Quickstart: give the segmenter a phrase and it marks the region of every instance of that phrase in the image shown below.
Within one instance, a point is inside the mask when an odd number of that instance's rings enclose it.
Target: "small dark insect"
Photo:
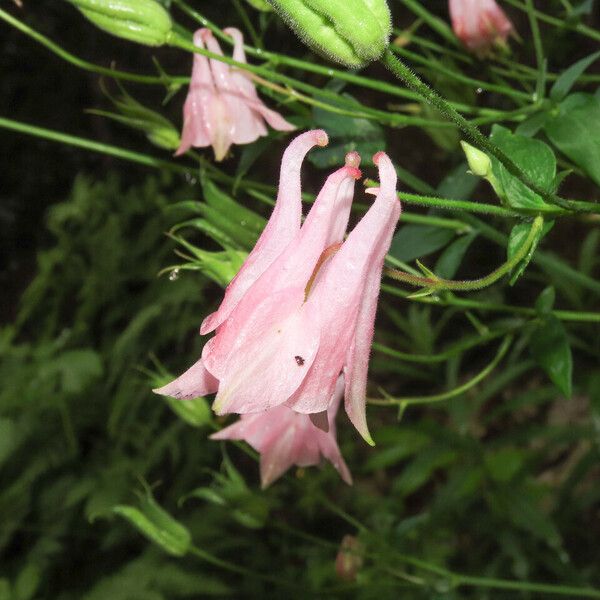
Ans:
[[[297,356],[294,357],[296,362],[298,366],[300,366],[304,365],[304,360],[302,357],[297,355]]]

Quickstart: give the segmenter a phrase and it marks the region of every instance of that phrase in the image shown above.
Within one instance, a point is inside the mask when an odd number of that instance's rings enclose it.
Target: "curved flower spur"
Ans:
[[[289,123],[277,112],[268,108],[259,98],[255,86],[247,74],[220,61],[195,53],[190,86],[183,110],[184,119],[181,143],[175,155],[181,155],[192,147],[213,147],[216,162],[223,160],[232,144],[248,144],[268,133],[265,122],[275,129],[282,131],[292,131],[296,127]],[[220,45],[209,29],[203,28],[194,33],[194,45],[218,55],[223,55]],[[234,28],[228,28],[223,31],[234,39],[233,59],[241,63],[247,63],[243,45],[243,37],[240,31]]]
[[[396,174],[390,159],[382,152],[375,155],[381,181],[374,203],[344,241],[353,195],[355,180],[362,176],[358,168],[360,157],[354,152],[347,156],[346,165],[329,176],[301,227],[300,165],[311,146],[324,145],[327,139],[325,132],[317,130],[300,135],[290,144],[283,157],[278,198],[269,223],[240,272],[227,289],[221,308],[202,323],[201,334],[216,332],[203,349],[202,358],[180,377],[155,392],[179,398],[190,398],[217,392],[213,408],[217,414],[236,413],[256,413],[284,405],[301,414],[310,415],[313,422],[326,429],[325,413],[331,405],[339,375],[345,374],[345,409],[350,419],[365,440],[372,444],[366,421],[366,392],[367,372],[383,263],[400,213],[400,206],[396,194]]]

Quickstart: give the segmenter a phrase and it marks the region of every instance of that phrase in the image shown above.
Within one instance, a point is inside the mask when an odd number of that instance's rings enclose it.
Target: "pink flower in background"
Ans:
[[[282,405],[260,413],[242,415],[237,422],[210,436],[214,440],[244,440],[260,453],[260,471],[262,488],[267,487],[294,465],[301,467],[319,465],[322,457],[331,462],[344,481],[351,486],[352,480],[350,472],[342,457],[336,440],[335,419],[344,389],[343,377],[338,382],[335,395],[327,411],[328,433],[313,424],[308,415],[298,413]]]
[[[212,146],[217,162],[224,158],[232,144],[248,144],[267,134],[266,122],[275,129],[282,131],[289,131],[296,129],[278,113],[266,107],[258,96],[254,85],[248,75],[222,62],[195,53],[190,86],[183,110],[184,120],[181,143],[175,155],[183,154],[192,147],[203,147]],[[194,35],[194,45],[222,56],[222,50],[210,30],[201,28]],[[242,63],[246,63],[241,31],[233,28],[223,30],[234,39],[233,59]]]
[[[236,413],[259,413],[283,405],[311,418],[321,429],[328,429],[325,414],[332,402],[340,373],[345,375],[345,409],[351,421],[366,440],[372,444],[366,421],[366,393],[367,373],[383,264],[400,212],[400,205],[396,196],[396,174],[390,159],[382,152],[374,156],[381,180],[374,203],[344,241],[352,200],[355,180],[360,177],[358,153],[352,152],[346,156],[346,165],[329,176],[301,227],[300,165],[310,147],[327,142],[323,131],[312,131],[295,138],[284,155],[278,199],[269,223],[247,261],[226,291],[222,306],[202,323],[201,334],[216,333],[204,346],[201,359],[184,375],[156,392],[182,399],[217,392],[213,408],[217,414]]]
[[[501,8],[497,4],[495,0],[449,0],[449,9],[454,32],[467,48],[480,55],[484,55],[495,45],[505,43],[508,36],[513,30],[513,25]]]

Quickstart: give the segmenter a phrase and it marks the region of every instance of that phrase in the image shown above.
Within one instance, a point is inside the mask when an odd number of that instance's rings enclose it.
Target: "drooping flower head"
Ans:
[[[512,24],[495,0],[449,0],[449,8],[453,29],[455,33],[468,49],[481,56],[489,52],[493,46],[505,44],[507,37],[514,29]]]
[[[262,488],[267,487],[293,466],[305,467],[318,465],[323,457],[332,464],[346,483],[352,484],[352,478],[349,470],[341,455],[336,438],[335,419],[344,389],[343,377],[339,379],[336,389],[336,393],[327,411],[328,432],[314,425],[308,415],[298,413],[283,405],[259,413],[242,415],[239,421],[210,436],[213,440],[244,440],[260,453],[260,471]]]
[[[366,440],[372,443],[366,420],[366,393],[367,373],[383,264],[400,212],[395,190],[396,174],[389,158],[382,152],[375,155],[381,181],[374,203],[344,241],[356,180],[362,175],[358,169],[360,158],[354,151],[346,156],[346,165],[329,176],[301,227],[300,164],[311,146],[326,143],[324,131],[311,131],[300,136],[291,143],[283,158],[279,193],[275,209],[263,234],[238,275],[227,288],[224,300],[217,312],[206,318],[201,327],[201,334],[216,333],[204,346],[201,359],[183,375],[157,392],[182,399],[217,392],[213,408],[218,415],[258,413],[283,405],[310,417],[314,422],[326,428],[325,414],[332,402],[340,373],[345,375],[345,409],[351,421]]]
[[[180,155],[192,147],[203,147],[212,146],[217,162],[224,158],[232,144],[248,144],[267,134],[265,122],[275,129],[282,131],[290,131],[296,128],[278,113],[266,107],[258,96],[254,85],[247,74],[215,59],[211,59],[195,53],[190,86],[183,110],[184,120],[181,142],[175,155]],[[199,29],[194,35],[194,44],[201,49],[206,49],[215,54],[223,55],[220,45],[209,29]],[[233,59],[241,63],[246,63],[242,34],[238,29],[230,28],[223,30],[234,40]]]

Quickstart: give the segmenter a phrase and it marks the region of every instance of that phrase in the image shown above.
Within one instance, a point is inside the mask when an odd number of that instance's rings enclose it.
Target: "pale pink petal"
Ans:
[[[230,81],[232,86],[236,88],[238,95],[245,98],[248,106],[258,113],[274,129],[281,131],[291,131],[297,128],[288,122],[277,112],[267,107],[258,96],[255,86],[248,74],[238,69],[231,69],[231,76]],[[234,41],[233,59],[239,62],[246,63],[246,58],[243,46],[243,37],[240,31],[234,28],[228,28],[223,31],[232,37]]]
[[[204,55],[194,54],[191,81],[187,97],[184,106],[184,122],[181,142],[175,156],[183,154],[191,147],[205,147],[212,143],[206,125],[206,108],[216,90],[211,73],[208,59]],[[194,34],[194,44],[200,48],[205,49],[201,29]]]
[[[219,382],[205,367],[201,358],[191,367],[175,380],[164,386],[153,390],[155,393],[180,399],[190,399],[214,393],[218,390]]]
[[[238,349],[234,349],[226,362],[213,408],[218,415],[230,412],[243,413],[262,411],[284,403],[302,382],[317,352],[319,341],[319,328],[315,320],[307,321],[298,310],[282,321],[274,321],[271,325],[255,330],[259,333]],[[276,301],[276,294],[269,297],[268,301]]]
[[[502,10],[497,4],[495,0],[449,0],[449,8],[453,29],[458,38],[471,50],[483,54],[499,41],[504,42],[513,29],[513,25]]]
[[[352,478],[337,445],[335,433],[335,418],[344,387],[343,378],[339,379],[336,394],[328,410],[328,416],[330,423],[330,432],[326,433],[314,427],[308,416],[297,413],[283,406],[259,413],[242,415],[238,421],[221,431],[210,436],[212,440],[244,440],[260,453],[261,486],[266,487],[278,478],[293,465],[304,467],[319,465],[322,456],[331,462],[346,483],[351,484]]]
[[[262,116],[269,125],[274,129],[280,131],[292,131],[296,129],[294,125],[285,120],[281,114],[269,108],[259,99],[255,101],[247,100],[247,105]]]
[[[294,465],[294,456],[296,452],[296,446],[298,442],[295,423],[282,432],[281,436],[272,439],[272,443],[267,445],[261,452],[260,464],[261,486],[263,489],[267,487],[286,472],[290,467]]]
[[[370,352],[374,330],[374,324],[381,282],[381,274],[386,253],[389,248],[397,220],[400,214],[400,205],[396,198],[396,175],[393,166],[386,155],[379,155],[378,162],[380,173],[381,186],[377,195],[386,197],[386,201],[394,207],[387,223],[384,227],[373,253],[371,266],[367,273],[353,341],[347,354],[345,371],[346,377],[345,401],[347,413],[357,429],[369,443],[372,443],[366,420],[366,394],[367,376]]]
[[[346,361],[347,352],[353,341],[362,301],[364,288],[370,271],[381,269],[375,259],[386,252],[400,209],[395,192],[396,175],[390,160],[381,153],[374,158],[380,165],[382,179],[380,191],[373,205],[350,234],[340,249],[330,260],[327,270],[314,286],[305,306],[306,311],[320,320],[322,329],[319,351],[307,376],[298,390],[285,404],[302,413],[318,412],[324,409],[331,398],[338,376]],[[350,400],[346,398],[346,409],[352,422],[367,441],[371,441],[365,418],[364,394],[355,393]],[[368,336],[369,327],[364,316],[361,320],[361,341]],[[374,318],[374,310],[367,310],[367,315]]]
[[[210,101],[207,103],[205,125],[208,132],[217,162],[221,161],[226,155],[233,141],[233,133],[235,126],[234,120],[235,116],[230,110],[228,105],[223,95],[219,93],[215,93],[210,97]]]
[[[203,335],[209,333],[218,327],[230,314],[247,290],[281,253],[300,229],[302,209],[301,192],[301,166],[305,156],[314,145],[325,146],[328,142],[327,134],[322,130],[312,130],[300,135],[291,142],[282,158],[279,190],[274,210],[259,239],[238,273],[226,289],[224,298],[218,310],[204,319],[200,331]]]
[[[360,176],[360,171],[354,167],[344,167],[329,176],[308,215],[299,233],[282,253],[257,280],[239,302],[228,318],[219,328],[215,337],[204,348],[202,356],[209,370],[219,377],[224,376],[227,370],[226,363],[236,348],[239,353],[245,354],[244,346],[251,338],[261,339],[263,325],[259,326],[252,316],[259,306],[264,306],[265,299],[283,291],[285,301],[281,307],[276,307],[277,317],[270,318],[267,311],[265,324],[275,324],[287,316],[282,310],[289,310],[288,316],[294,310],[293,301],[297,302],[299,310],[304,296],[303,291],[310,278],[320,256],[327,246],[331,237],[332,228],[338,222],[340,212],[349,212],[353,193],[354,180]],[[303,310],[301,316],[304,321],[316,321],[313,317]]]

